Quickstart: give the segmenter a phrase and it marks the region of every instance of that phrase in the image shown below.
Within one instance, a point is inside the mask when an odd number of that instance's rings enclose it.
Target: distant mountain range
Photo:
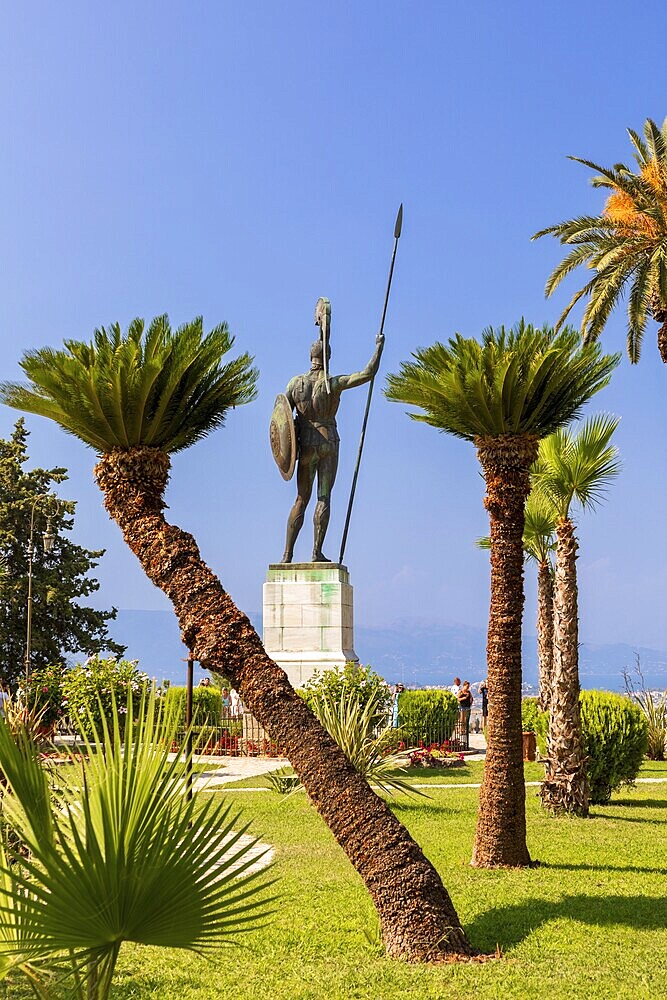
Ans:
[[[361,661],[371,665],[390,682],[401,682],[409,686],[448,685],[455,675],[477,682],[486,675],[485,659],[486,635],[485,629],[406,619],[381,628],[358,627],[355,631],[355,648]],[[168,611],[121,610],[112,628],[113,638],[127,646],[127,657],[139,660],[141,669],[160,680],[167,678],[174,683],[185,683],[187,649],[181,643],[176,618]],[[637,647],[625,644],[596,644],[582,643],[580,649],[580,672],[582,687],[624,690],[623,668],[633,671],[636,653],[639,657],[647,684],[654,689],[667,689],[667,651]],[[536,638],[529,635],[524,638],[524,683],[535,685],[537,681]],[[250,615],[261,636],[261,613]],[[196,676],[202,676],[198,666]]]

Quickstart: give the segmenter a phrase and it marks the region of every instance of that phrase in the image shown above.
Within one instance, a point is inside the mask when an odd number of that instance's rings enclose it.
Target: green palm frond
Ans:
[[[545,287],[547,297],[552,295],[564,279],[581,266],[592,269],[595,276],[571,298],[558,323],[563,323],[581,297],[589,299],[581,321],[581,332],[585,341],[594,341],[600,336],[612,311],[628,296],[628,354],[633,364],[639,360],[642,340],[653,302],[658,302],[667,310],[667,270],[659,263],[667,258],[667,118],[660,129],[650,118],[644,123],[644,138],[630,128],[628,132],[634,151],[635,171],[621,162],[608,169],[585,158],[569,157],[595,172],[592,185],[611,193],[600,216],[581,216],[541,230],[534,235],[533,240],[549,234],[567,247],[574,245],[551,273]]]
[[[577,415],[586,401],[608,382],[620,355],[602,355],[596,345],[581,346],[577,332],[569,327],[557,333],[550,327],[536,328],[522,321],[513,328],[487,328],[481,342],[457,334],[445,345],[438,343],[415,352],[413,361],[403,363],[398,374],[388,376],[386,394],[388,399],[417,407],[422,412],[409,414],[413,418],[467,440],[511,434],[532,434],[541,438]]]
[[[184,796],[184,760],[169,761],[169,749],[178,724],[177,716],[166,717],[152,695],[140,705],[137,721],[123,745],[117,718],[111,731],[95,732],[91,742],[85,739],[84,754],[70,770],[71,777],[58,775],[62,790],[58,803],[50,801],[48,779],[42,766],[25,741],[16,742],[0,719],[0,766],[8,781],[3,804],[4,814],[30,852],[0,868],[6,878],[0,912],[0,928],[5,928],[0,946],[8,954],[48,957],[71,954],[78,977],[94,975],[102,982],[109,983],[122,942],[205,950],[265,918],[261,894],[267,880],[251,869],[250,844],[241,839],[247,826],[221,800],[190,801]],[[14,919],[16,902],[21,901],[22,926],[9,946],[6,925]],[[104,753],[97,751],[97,743],[104,743]],[[132,719],[131,699],[126,714]]]
[[[25,352],[21,365],[29,383],[4,382],[0,386],[0,399],[11,406],[52,419],[100,453],[137,446],[156,447],[170,453],[185,449],[223,423],[228,409],[255,399],[257,372],[248,353],[223,363],[234,342],[225,323],[205,334],[201,317],[172,331],[167,316],[159,316],[145,329],[144,320],[134,319],[124,336],[118,323],[95,330],[92,342],[66,341],[62,351],[49,348]]]
[[[577,501],[583,509],[592,509],[601,503],[612,481],[620,472],[619,450],[610,441],[619,422],[619,418],[603,414],[587,419],[577,431],[569,427],[558,430],[540,442],[538,458],[531,471],[534,494],[545,503],[552,506],[554,514],[561,518],[569,518],[572,501]]]

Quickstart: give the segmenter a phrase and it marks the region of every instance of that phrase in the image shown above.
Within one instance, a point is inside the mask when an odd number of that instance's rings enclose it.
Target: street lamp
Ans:
[[[30,673],[32,630],[33,580],[33,567],[35,552],[34,537],[35,515],[37,505],[39,501],[44,500],[50,501],[57,511],[58,501],[47,493],[34,498],[31,509],[30,530],[28,548],[28,585],[27,608],[26,648],[25,659],[25,678],[27,687]],[[42,536],[44,553],[48,555],[53,551],[56,536],[53,526],[53,514],[47,514],[47,521],[45,530]]]

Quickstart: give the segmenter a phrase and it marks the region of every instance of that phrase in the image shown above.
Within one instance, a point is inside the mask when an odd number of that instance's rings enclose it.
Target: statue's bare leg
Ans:
[[[330,497],[336,476],[338,460],[338,449],[337,445],[327,454],[321,455],[318,470],[318,501],[315,508],[314,517],[314,546],[312,558],[312,562],[327,562],[331,561],[321,552],[330,517]]]
[[[317,457],[315,453],[311,455],[302,454],[299,459],[297,470],[297,497],[288,518],[287,526],[285,551],[282,558],[282,563],[288,563],[292,561],[295,542],[304,522],[305,512],[310,499],[317,467]]]

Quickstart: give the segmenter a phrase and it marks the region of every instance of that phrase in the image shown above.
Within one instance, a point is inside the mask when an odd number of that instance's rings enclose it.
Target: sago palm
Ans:
[[[577,332],[569,328],[556,335],[551,328],[538,329],[522,321],[512,330],[488,328],[480,342],[457,335],[445,345],[441,343],[416,351],[413,361],[403,363],[399,374],[388,376],[387,398],[419,408],[410,417],[475,443],[486,483],[485,505],[490,517],[491,559],[491,600],[487,649],[489,692],[488,744],[472,863],[477,866],[524,865],[531,863],[526,841],[525,803],[521,727],[521,630],[523,607],[523,555],[524,507],[530,488],[529,470],[537,456],[539,440],[576,415],[590,397],[607,383],[619,357],[602,355],[597,344],[581,348]]]
[[[108,996],[121,945],[126,942],[208,951],[265,918],[267,879],[259,876],[251,842],[240,839],[245,827],[223,802],[212,797],[198,803],[182,794],[186,765],[182,759],[169,761],[169,751],[179,722],[175,713],[168,717],[152,696],[140,703],[132,736],[123,742],[117,716],[111,732],[93,729],[93,742],[104,742],[104,753],[97,752],[84,736],[84,755],[71,754],[72,768],[61,769],[56,786],[24,733],[14,738],[4,720],[0,720],[0,764],[4,779],[3,819],[21,843],[0,867],[0,970],[5,973],[16,965],[38,985],[48,966],[69,970],[81,1000],[103,1000]],[[133,715],[131,698],[127,705],[129,718]]]
[[[627,347],[630,360],[635,364],[639,359],[642,340],[649,316],[659,323],[658,346],[663,362],[667,362],[667,119],[661,129],[650,118],[644,123],[644,138],[628,128],[636,163],[634,170],[622,163],[607,168],[580,157],[569,157],[597,172],[591,183],[610,192],[599,216],[580,216],[540,231],[533,238],[549,235],[558,238],[563,245],[572,248],[550,275],[545,292],[549,297],[566,277],[581,265],[595,273],[574,296],[560,317],[562,323],[580,298],[587,298],[580,331],[586,341],[595,340],[600,334],[611,312],[627,293],[628,311]]]
[[[548,710],[553,654],[553,571],[552,554],[555,548],[555,516],[547,504],[532,491],[528,497],[525,508],[525,522],[523,536],[523,547],[526,558],[537,565],[537,624],[538,662],[538,701],[541,710]],[[488,551],[491,547],[491,541],[488,535],[477,540],[477,546]]]
[[[618,424],[618,418],[603,415],[588,419],[577,432],[569,428],[559,430],[541,443],[538,459],[532,471],[533,488],[550,506],[556,518],[557,539],[554,596],[553,658],[546,774],[541,789],[542,803],[552,812],[586,816],[590,807],[579,705],[578,635],[578,595],[576,565],[578,545],[571,513],[575,502],[584,510],[594,509],[602,500],[609,483],[619,472],[618,451],[610,440]]]
[[[52,418],[101,454],[95,472],[107,509],[151,580],[170,597],[180,624],[183,642],[203,666],[224,673],[241,695],[244,703],[269,733],[280,739],[308,794],[368,888],[379,915],[387,951],[396,958],[423,959],[443,952],[451,954],[472,952],[442,880],[407,831],[354,768],[289,683],[286,675],[267,655],[249,619],[236,606],[203,560],[193,537],[165,520],[163,513],[171,453],[185,447],[221,424],[228,408],[253,399],[257,374],[247,353],[224,365],[222,360],[233,344],[225,325],[204,336],[201,319],[172,332],[166,317],[159,317],[144,331],[142,320],[135,320],[124,337],[117,328],[97,330],[93,343],[67,342],[63,351],[40,350],[27,353],[22,362],[28,385],[4,384],[0,396],[7,404]]]

